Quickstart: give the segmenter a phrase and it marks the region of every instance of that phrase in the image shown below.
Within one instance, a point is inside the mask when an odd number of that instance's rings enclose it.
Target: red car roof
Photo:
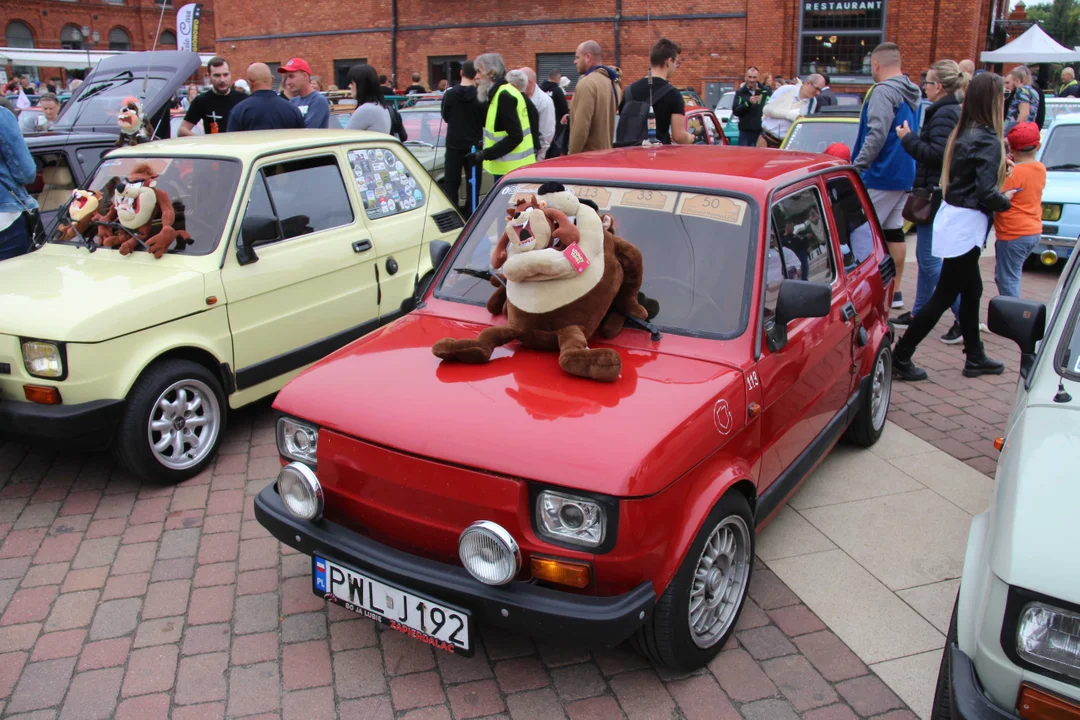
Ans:
[[[665,146],[655,149],[633,147],[571,155],[520,168],[507,176],[507,180],[534,178],[684,185],[725,189],[751,189],[746,185],[757,185],[756,189],[766,192],[773,187],[786,184],[809,173],[832,167],[844,166],[843,162],[825,155],[771,149],[697,145],[693,146]]]

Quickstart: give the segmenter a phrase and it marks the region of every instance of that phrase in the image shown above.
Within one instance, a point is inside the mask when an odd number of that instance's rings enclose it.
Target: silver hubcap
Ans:
[[[726,518],[718,524],[711,534],[703,549],[694,572],[688,608],[690,632],[695,644],[702,648],[712,647],[731,628],[746,591],[751,562],[749,530],[741,517],[734,515]]]
[[[211,452],[216,443],[220,428],[220,407],[216,396],[207,385],[198,380],[186,379],[177,382],[168,387],[154,403],[148,423],[148,440],[155,459],[165,467],[174,470],[185,470],[198,464]]]
[[[882,429],[886,418],[890,399],[892,374],[891,369],[891,354],[884,351],[878,358],[875,364],[872,381],[871,392],[871,412],[874,431]]]

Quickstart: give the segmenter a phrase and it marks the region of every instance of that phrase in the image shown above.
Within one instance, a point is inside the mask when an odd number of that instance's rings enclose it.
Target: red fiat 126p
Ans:
[[[255,516],[278,540],[311,556],[316,594],[444,650],[467,656],[474,651],[477,625],[497,626],[552,640],[611,646],[628,639],[653,661],[684,671],[701,666],[718,652],[736,625],[752,572],[756,534],[841,437],[865,447],[879,439],[888,411],[892,370],[887,313],[895,274],[869,199],[853,168],[827,156],[743,148],[630,148],[568,157],[517,170],[492,192],[440,264],[414,312],[329,356],[294,379],[276,398],[281,475],[256,497]],[[623,369],[614,383],[575,378],[561,370],[556,355],[508,344],[480,366],[442,362],[431,353],[438,339],[475,337],[483,328],[506,321],[488,313],[490,250],[504,230],[510,200],[555,181],[614,218],[616,234],[637,245],[643,256],[647,321],[627,325],[614,340],[596,344],[619,353]]]

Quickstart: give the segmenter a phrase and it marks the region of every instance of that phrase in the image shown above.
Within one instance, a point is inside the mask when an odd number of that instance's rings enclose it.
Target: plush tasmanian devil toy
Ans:
[[[149,141],[143,128],[143,110],[142,105],[137,98],[130,96],[123,100],[117,119],[117,123],[120,129],[121,133],[116,143],[117,147],[137,145]]]
[[[174,229],[175,213],[171,201],[166,193],[155,186],[156,174],[148,163],[138,163],[127,178],[116,186],[112,208],[103,220],[107,222],[117,222],[133,234],[104,227],[99,228],[99,242],[106,247],[118,247],[121,255],[127,255],[138,247],[135,236],[146,245],[147,251],[160,259],[178,237]],[[156,235],[151,235],[155,221],[160,221],[161,229]]]
[[[86,235],[91,223],[102,218],[98,212],[102,195],[98,192],[75,189],[68,207],[68,214],[73,224],[63,224],[59,228],[63,240],[72,240],[76,235],[76,230],[81,237]]]
[[[612,337],[622,328],[622,317],[608,319],[620,310],[642,319],[648,315],[637,299],[642,277],[641,251],[606,230],[599,214],[555,182],[540,187],[539,196],[530,196],[509,209],[506,229],[493,249],[491,263],[506,279],[506,310],[508,325],[487,328],[475,339],[442,339],[433,346],[434,355],[445,360],[472,363],[487,363],[495,348],[517,339],[528,348],[559,352],[559,366],[572,375],[603,381],[615,381],[621,370],[621,357],[612,349],[589,349],[588,340],[599,330],[604,337]]]

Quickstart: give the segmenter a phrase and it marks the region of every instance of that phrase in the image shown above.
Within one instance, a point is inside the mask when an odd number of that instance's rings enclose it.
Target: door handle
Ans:
[[[843,306],[841,312],[843,320],[846,323],[852,320],[857,314],[854,305],[850,302],[849,302]]]
[[[352,243],[352,248],[355,253],[362,253],[367,251],[371,249],[372,245],[370,241],[365,239],[358,241]]]

